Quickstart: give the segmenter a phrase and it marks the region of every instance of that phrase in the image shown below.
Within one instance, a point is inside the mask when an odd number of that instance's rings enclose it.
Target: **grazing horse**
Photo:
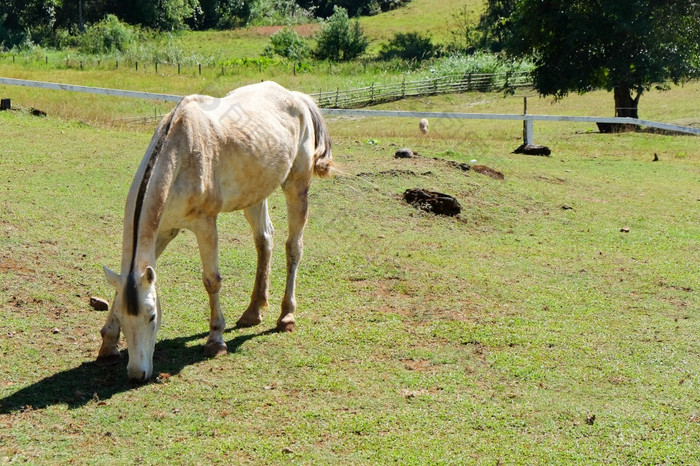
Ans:
[[[286,198],[289,228],[289,235],[286,242],[287,274],[286,287],[276,328],[280,331],[293,331],[295,324],[295,279],[302,252],[302,236],[307,217],[307,195],[312,175],[329,176],[332,166],[331,143],[327,128],[319,109],[309,96],[289,91],[275,83],[267,82],[236,89],[221,99],[199,95],[186,96],[159,124],[132,183],[126,202],[123,230],[123,248],[120,274],[104,268],[107,279],[117,290],[102,332],[102,343],[96,362],[103,365],[113,364],[119,361],[118,341],[121,330],[126,338],[129,358],[127,367],[128,377],[133,381],[144,381],[151,377],[156,336],[161,322],[160,304],[156,290],[156,260],[181,229],[189,229],[195,234],[203,266],[203,282],[210,299],[210,329],[204,352],[209,355],[225,354],[227,350],[223,337],[225,322],[219,303],[221,280],[218,270],[218,240],[216,222],[218,213],[242,210],[252,229],[258,258],[254,287],[249,305],[236,324],[243,328],[261,323],[261,309],[267,306],[273,229],[268,213],[266,198],[280,185]]]

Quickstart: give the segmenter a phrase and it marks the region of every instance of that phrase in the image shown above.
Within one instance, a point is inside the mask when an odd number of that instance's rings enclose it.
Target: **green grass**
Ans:
[[[406,6],[374,16],[360,18],[360,23],[367,35],[373,39],[376,43],[388,41],[397,33],[415,32],[430,36],[434,43],[447,44],[452,41],[452,37],[457,21],[455,17],[465,7],[473,20],[474,24],[478,23],[478,17],[485,8],[486,1],[480,0],[461,0],[456,2],[452,0],[412,0]]]
[[[259,328],[227,331],[228,355],[210,360],[203,355],[208,310],[194,238],[188,233],[174,241],[157,264],[164,315],[155,357],[155,372],[170,374],[160,382],[134,388],[127,383],[125,365],[104,369],[93,366],[105,314],[88,309],[88,296],[112,297],[100,266],[119,267],[122,211],[129,184],[151,136],[150,130],[105,129],[56,118],[34,118],[22,112],[0,113],[4,144],[0,171],[0,295],[0,462],[44,463],[314,463],[490,464],[693,463],[700,453],[698,332],[700,240],[698,186],[700,154],[697,137],[639,133],[600,135],[588,124],[535,123],[535,141],[553,148],[552,158],[529,157],[509,153],[520,143],[520,123],[431,121],[428,137],[420,136],[414,119],[329,119],[339,174],[332,180],[315,180],[310,193],[311,210],[298,286],[298,331],[292,334],[271,334],[283,290],[285,219],[283,198],[278,192],[269,200],[278,243],[272,263],[271,306]],[[245,308],[253,282],[255,253],[245,219],[236,213],[220,217],[222,302],[230,326]],[[480,94],[426,98],[385,105],[389,108],[508,112],[521,110],[522,99]],[[697,123],[696,83],[664,93],[650,93],[641,100],[644,118]],[[454,194],[465,208],[459,219],[435,217],[401,203],[400,193],[417,186]],[[562,100],[530,99],[531,113],[609,114],[611,95],[601,92]],[[451,168],[440,159],[481,163],[503,172],[505,181]],[[423,155],[413,160],[394,160],[393,151],[408,145]]]

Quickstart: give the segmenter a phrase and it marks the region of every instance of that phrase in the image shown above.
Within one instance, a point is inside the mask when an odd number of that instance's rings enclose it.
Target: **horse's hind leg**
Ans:
[[[210,332],[205,347],[205,354],[212,356],[226,354],[227,347],[223,339],[223,333],[225,329],[225,321],[220,308],[219,293],[221,286],[221,278],[218,271],[218,237],[215,217],[200,220],[193,230],[197,239],[199,249],[203,267],[203,282],[209,296],[210,310]]]
[[[268,214],[267,200],[261,202],[244,210],[245,216],[251,227],[257,252],[257,270],[250,303],[248,307],[237,322],[237,327],[249,327],[259,324],[262,318],[261,312],[268,304],[268,299],[270,264],[270,258],[273,246],[273,238],[274,230]]]
[[[303,251],[303,230],[307,221],[308,207],[307,194],[310,180],[301,178],[290,179],[282,186],[286,198],[289,227],[289,232],[286,244],[286,253],[287,275],[285,292],[281,307],[281,314],[277,322],[277,330],[292,332],[295,327],[294,313],[296,309],[295,284],[298,266],[301,260]]]

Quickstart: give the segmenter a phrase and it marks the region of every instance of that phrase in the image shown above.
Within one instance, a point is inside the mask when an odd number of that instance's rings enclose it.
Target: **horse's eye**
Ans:
[[[154,321],[156,317],[156,316],[155,312],[154,314],[152,314],[149,320],[149,323]]]

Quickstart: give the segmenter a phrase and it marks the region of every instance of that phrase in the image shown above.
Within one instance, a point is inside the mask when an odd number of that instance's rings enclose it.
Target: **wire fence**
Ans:
[[[338,89],[328,92],[320,91],[312,95],[321,108],[358,108],[381,103],[394,101],[409,97],[418,97],[442,94],[450,94],[477,91],[482,92],[499,91],[531,86],[530,73],[524,72],[484,74],[473,73],[455,74],[413,81],[404,81],[400,83],[378,85],[374,84],[366,87],[344,90]]]

